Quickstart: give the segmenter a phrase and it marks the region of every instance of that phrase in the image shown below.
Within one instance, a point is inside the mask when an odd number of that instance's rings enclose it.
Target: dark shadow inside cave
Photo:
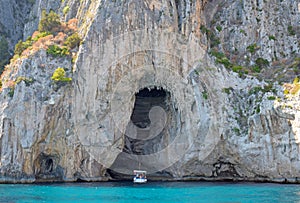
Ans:
[[[57,155],[51,155],[43,153],[42,153],[35,159],[34,164],[34,170],[36,181],[43,181],[62,180],[63,176],[63,171],[62,167],[58,165],[59,161],[59,156]]]
[[[151,108],[155,106],[159,106],[165,109],[166,107],[166,99],[167,93],[162,89],[151,89],[145,88],[141,90],[135,95],[135,103],[133,111],[131,116],[131,120],[136,127],[141,128],[145,128],[150,126],[151,122],[149,116],[149,112]]]
[[[51,158],[47,158],[49,159],[46,159],[44,169],[45,167],[45,172],[47,172],[51,173],[53,170],[53,160]]]
[[[162,122],[167,121],[167,116],[169,108],[168,105],[170,102],[170,95],[164,89],[160,88],[155,88],[151,89],[145,88],[138,92],[135,96],[135,103],[131,117],[131,121],[133,125],[128,124],[127,130],[125,136],[125,141],[123,151],[130,154],[142,155],[151,154],[156,152],[162,148],[164,132],[165,125],[157,126],[164,123]],[[161,123],[154,122],[160,118]],[[156,127],[157,131],[153,131]]]
[[[176,134],[176,129],[175,112],[174,107],[170,93],[162,88],[157,87],[153,88],[148,88],[146,87],[135,94],[135,102],[131,117],[124,136],[124,141],[123,152],[119,154],[113,164],[108,171],[109,175],[115,179],[124,179],[129,178],[125,174],[135,169],[147,169],[155,167],[155,163],[146,163],[140,160],[138,155],[150,155],[160,151],[168,146],[168,144],[175,138],[171,136]],[[158,163],[160,160],[156,160]]]

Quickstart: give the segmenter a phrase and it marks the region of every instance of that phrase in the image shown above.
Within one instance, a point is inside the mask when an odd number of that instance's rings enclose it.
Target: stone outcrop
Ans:
[[[276,81],[271,84],[250,75],[240,76],[236,73],[215,62],[213,57],[208,53],[214,48],[225,51],[234,46],[237,57],[244,55],[250,44],[259,43],[260,49],[254,55],[249,54],[249,64],[259,56],[270,60],[275,57],[285,59],[277,52],[286,51],[286,58],[299,53],[299,45],[287,46],[297,40],[297,34],[293,19],[299,19],[296,3],[287,0],[275,5],[285,5],[278,10],[291,7],[293,11],[282,11],[287,22],[291,22],[296,33],[281,40],[277,33],[286,34],[275,30],[286,30],[287,24],[266,24],[266,20],[276,18],[273,14],[274,6],[269,12],[264,10],[269,4],[257,0],[256,4],[244,1],[217,1],[213,3],[204,0],[188,1],[163,0],[79,1],[66,0],[62,3],[37,0],[29,16],[40,16],[41,9],[54,10],[63,16],[63,9],[68,6],[70,11],[61,18],[67,19],[75,17],[79,19],[79,32],[84,39],[78,51],[76,60],[72,62],[71,57],[52,57],[42,49],[27,57],[23,57],[10,64],[2,76],[0,131],[0,182],[79,181],[102,181],[127,177],[137,168],[146,169],[150,174],[150,178],[176,180],[206,179],[211,180],[243,180],[260,181],[299,182],[299,135],[300,131],[299,93],[289,97],[283,94],[283,89]],[[202,32],[203,25],[210,29],[214,27],[213,19],[222,27],[218,34],[223,43],[213,48],[208,32]],[[72,83],[55,83],[50,79],[56,67],[65,67],[68,77],[72,77]],[[39,18],[35,18],[24,25],[26,35],[30,35],[37,26]],[[270,49],[266,45],[271,43],[264,36],[275,35],[277,39]],[[16,82],[15,88],[11,88],[11,80]],[[259,15],[260,21],[251,22]],[[278,48],[277,44],[282,42],[283,46]],[[259,30],[253,30],[252,26]]]

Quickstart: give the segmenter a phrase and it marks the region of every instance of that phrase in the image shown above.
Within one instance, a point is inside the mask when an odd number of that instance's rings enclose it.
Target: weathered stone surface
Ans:
[[[299,53],[299,45],[297,41],[299,37],[299,23],[300,17],[297,2],[289,0],[279,1],[268,1],[259,0],[255,1],[217,1],[212,3],[208,3],[206,11],[206,18],[209,26],[212,30],[216,30],[218,25],[222,29],[217,34],[220,38],[222,47],[225,51],[247,57],[252,60],[258,56],[266,59],[270,61],[285,58],[291,58],[294,53]],[[257,44],[258,48],[254,53],[250,53],[247,49],[248,45]],[[289,31],[289,25],[294,32],[295,33]]]
[[[33,4],[28,1],[21,1],[11,0],[13,1],[7,0],[1,0],[0,3],[0,35],[3,35],[8,41],[11,49],[18,40],[23,38],[23,30],[24,24],[25,24],[32,5]],[[12,49],[9,50],[12,51]]]
[[[225,19],[226,11],[241,6],[240,1],[226,1],[221,9],[218,2],[214,4],[199,0],[195,1],[151,0],[139,1],[83,1],[79,3],[71,0],[57,5],[49,1],[46,6],[42,1],[36,1],[31,15],[39,15],[41,8],[55,9],[61,11],[67,4],[71,9],[65,18],[78,17],[80,21],[80,32],[85,39],[80,47],[76,61],[73,65],[70,58],[52,58],[42,50],[9,66],[9,70],[2,76],[3,86],[1,94],[0,143],[0,182],[66,181],[87,180],[87,181],[108,180],[114,177],[124,178],[136,168],[145,169],[156,178],[183,180],[187,179],[281,181],[297,182],[300,176],[299,165],[299,135],[300,131],[299,94],[287,98],[283,95],[281,86],[274,82],[272,92],[266,83],[251,76],[241,78],[236,74],[215,63],[207,53],[209,44],[204,34],[200,32],[201,24],[208,24],[216,13],[225,12],[220,16],[221,22],[225,23],[224,40],[236,44],[240,53],[251,43],[257,40],[249,27],[243,44],[237,42],[242,38],[237,34],[232,37],[231,28],[236,33],[250,23],[256,9],[251,7],[249,2],[242,1],[241,13],[250,16],[241,19],[243,27],[238,27],[236,23],[231,24],[234,12]],[[56,67],[64,67],[73,79],[71,84],[54,84],[50,79]],[[17,84],[12,97],[9,81],[22,76],[35,79],[28,85],[23,81]],[[154,95],[156,89],[163,91],[162,96],[158,97],[143,94],[142,101],[138,97],[144,89],[150,89]],[[270,59],[275,56],[264,46],[257,55]],[[38,21],[32,21],[26,25],[27,33],[31,32]],[[298,19],[299,14],[286,12],[284,17]],[[295,36],[291,36],[286,40],[279,41],[287,45],[295,40]],[[299,44],[288,52],[299,53]],[[269,98],[274,95],[281,97],[281,102]],[[259,2],[258,9],[264,9],[264,2]],[[288,1],[283,1],[288,5],[296,6]],[[263,29],[264,25],[252,24]],[[266,41],[258,41],[264,45]],[[284,108],[285,104],[291,108]]]

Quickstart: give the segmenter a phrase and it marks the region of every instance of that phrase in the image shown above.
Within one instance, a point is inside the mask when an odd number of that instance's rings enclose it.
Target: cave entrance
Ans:
[[[131,172],[135,169],[146,169],[150,167],[155,167],[155,163],[143,163],[137,155],[151,155],[167,147],[169,143],[173,140],[172,136],[176,130],[175,112],[170,93],[161,87],[157,87],[149,88],[147,87],[142,89],[134,95],[135,99],[134,107],[131,114],[130,121],[128,124],[124,138],[123,152],[119,154],[115,161],[108,171],[113,178],[124,179],[124,174]],[[123,175],[119,172],[125,171]],[[159,161],[166,161],[161,158]]]
[[[151,108],[159,106],[165,109],[166,105],[166,100],[167,92],[162,89],[151,89],[145,88],[141,90],[135,95],[135,103],[133,111],[131,116],[131,120],[136,127],[141,128],[145,128],[150,127],[151,123],[149,116],[149,111],[150,113]]]
[[[125,143],[123,151],[130,154],[143,155],[154,153],[163,146],[159,146],[164,143],[163,141],[163,137],[166,133],[165,128],[167,124],[169,107],[170,101],[170,94],[162,88],[146,88],[142,89],[137,93],[135,95],[135,102],[130,121],[125,136]]]

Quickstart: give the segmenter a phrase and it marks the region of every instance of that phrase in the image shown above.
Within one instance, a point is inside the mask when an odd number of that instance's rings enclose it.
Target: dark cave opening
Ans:
[[[125,143],[123,151],[130,154],[142,155],[154,153],[160,149],[163,142],[164,130],[166,126],[162,125],[164,120],[167,124],[167,116],[169,108],[168,106],[170,98],[170,94],[161,88],[156,88],[150,89],[145,87],[135,94],[135,104],[131,116],[131,121],[136,129],[134,136],[131,131],[127,129],[125,136]],[[160,123],[156,122],[158,120],[162,121]],[[153,129],[159,129],[154,132]],[[128,126],[132,128],[131,124]]]
[[[126,179],[126,173],[132,172],[132,170],[142,168],[146,170],[155,168],[155,163],[148,163],[142,160],[140,156],[154,154],[164,149],[173,141],[176,129],[176,112],[175,112],[171,94],[163,88],[159,87],[149,88],[147,87],[142,89],[134,95],[135,101],[129,122],[124,137],[124,141],[122,153],[119,154],[110,168],[107,172],[114,179]],[[157,160],[157,162],[164,161],[162,160]],[[124,171],[123,173],[119,171]]]
[[[33,169],[34,169],[35,177],[37,181],[45,181],[62,180],[64,172],[62,167],[59,165],[58,165],[60,157],[58,155],[54,154],[50,154],[40,153],[36,159],[35,158]]]
[[[50,158],[48,158],[45,162],[45,172],[51,173],[53,170],[53,160]]]
[[[151,122],[149,117],[149,113],[152,107],[159,106],[163,108],[166,106],[165,102],[167,94],[164,89],[151,89],[145,88],[141,90],[135,95],[135,99],[136,97],[134,108],[131,116],[131,120],[135,126],[139,127],[140,128],[145,128],[150,126]]]

